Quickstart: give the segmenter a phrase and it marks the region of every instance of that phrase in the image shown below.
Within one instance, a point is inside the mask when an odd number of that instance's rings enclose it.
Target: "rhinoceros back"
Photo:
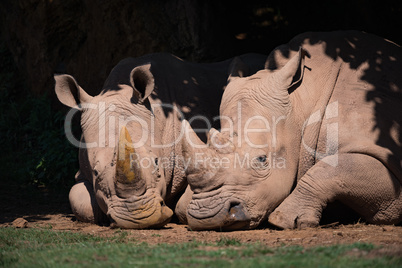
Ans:
[[[296,89],[292,89],[299,100],[304,100],[299,104],[305,112],[305,120],[315,113],[319,113],[321,119],[319,124],[307,126],[304,133],[305,144],[316,152],[313,156],[310,151],[301,147],[299,178],[313,165],[327,154],[344,153],[360,153],[372,156],[381,161],[402,183],[402,137],[401,133],[402,119],[402,49],[397,45],[387,40],[370,34],[354,31],[339,31],[324,33],[305,33],[295,37],[287,44],[279,47],[271,53],[267,62],[266,68],[273,69],[281,68],[301,47],[306,51],[305,62],[306,69],[303,80]]]

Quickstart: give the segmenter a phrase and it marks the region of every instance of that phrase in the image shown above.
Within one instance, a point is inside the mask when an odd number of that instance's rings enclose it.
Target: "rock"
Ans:
[[[12,226],[16,228],[27,228],[28,226],[28,221],[23,218],[19,218],[15,219],[12,223]]]

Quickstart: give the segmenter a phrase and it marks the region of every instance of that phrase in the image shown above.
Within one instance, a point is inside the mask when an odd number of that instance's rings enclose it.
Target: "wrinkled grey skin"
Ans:
[[[218,167],[206,169],[194,164],[188,182],[194,194],[187,208],[187,220],[191,229],[221,229],[228,230],[257,227],[264,219],[281,228],[300,228],[318,225],[324,208],[331,202],[338,201],[349,207],[370,223],[379,224],[396,224],[402,222],[402,168],[401,164],[402,152],[401,128],[402,124],[402,50],[398,45],[373,35],[352,31],[346,32],[308,33],[297,36],[287,44],[280,46],[271,53],[267,61],[266,68],[249,77],[232,79],[225,90],[220,109],[220,115],[231,120],[221,119],[222,131],[210,130],[209,148],[201,150],[210,158],[226,159],[225,164]],[[265,132],[252,132],[245,134],[246,129],[257,129]],[[245,163],[241,162],[246,155],[250,156]],[[255,120],[246,122],[254,116]]]
[[[80,148],[79,153],[80,169],[76,176],[76,183],[70,191],[69,200],[75,216],[81,221],[97,223],[110,223],[114,226],[124,228],[137,228],[160,227],[167,223],[173,214],[172,210],[180,195],[187,186],[180,135],[182,115],[187,119],[200,114],[213,122],[213,117],[218,114],[220,101],[223,90],[227,83],[228,71],[235,62],[241,60],[243,69],[239,73],[249,71],[253,73],[263,68],[266,56],[254,54],[249,54],[218,63],[200,64],[186,62],[170,54],[159,53],[147,55],[139,58],[128,58],[121,61],[111,72],[104,85],[100,94],[94,97],[90,96],[81,88],[73,77],[68,75],[55,75],[55,90],[60,101],[66,105],[80,110],[82,131],[81,144],[96,144],[91,148]],[[211,128],[201,120],[194,120],[191,125],[195,128]],[[185,222],[185,213],[178,215],[181,220]],[[205,139],[205,133],[199,132],[198,136]],[[145,143],[138,145],[142,138],[145,138]],[[166,103],[172,107],[160,106]],[[136,156],[130,159],[130,154]]]

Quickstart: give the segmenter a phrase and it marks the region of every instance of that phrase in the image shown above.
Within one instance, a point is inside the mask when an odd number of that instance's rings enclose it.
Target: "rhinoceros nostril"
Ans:
[[[246,210],[241,203],[236,202],[232,202],[230,205],[228,213],[228,220],[231,221],[249,221],[250,219],[250,217],[248,215]]]

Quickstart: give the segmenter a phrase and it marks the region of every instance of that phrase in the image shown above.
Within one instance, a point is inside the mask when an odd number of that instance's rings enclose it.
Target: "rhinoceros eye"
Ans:
[[[258,156],[257,159],[259,162],[264,163],[266,162],[267,158],[267,156],[265,155],[260,155],[262,156]]]
[[[269,174],[271,169],[270,170],[269,160],[267,156],[268,155],[260,155],[256,157],[255,157],[251,163],[251,171],[254,177],[257,178],[267,178]]]

